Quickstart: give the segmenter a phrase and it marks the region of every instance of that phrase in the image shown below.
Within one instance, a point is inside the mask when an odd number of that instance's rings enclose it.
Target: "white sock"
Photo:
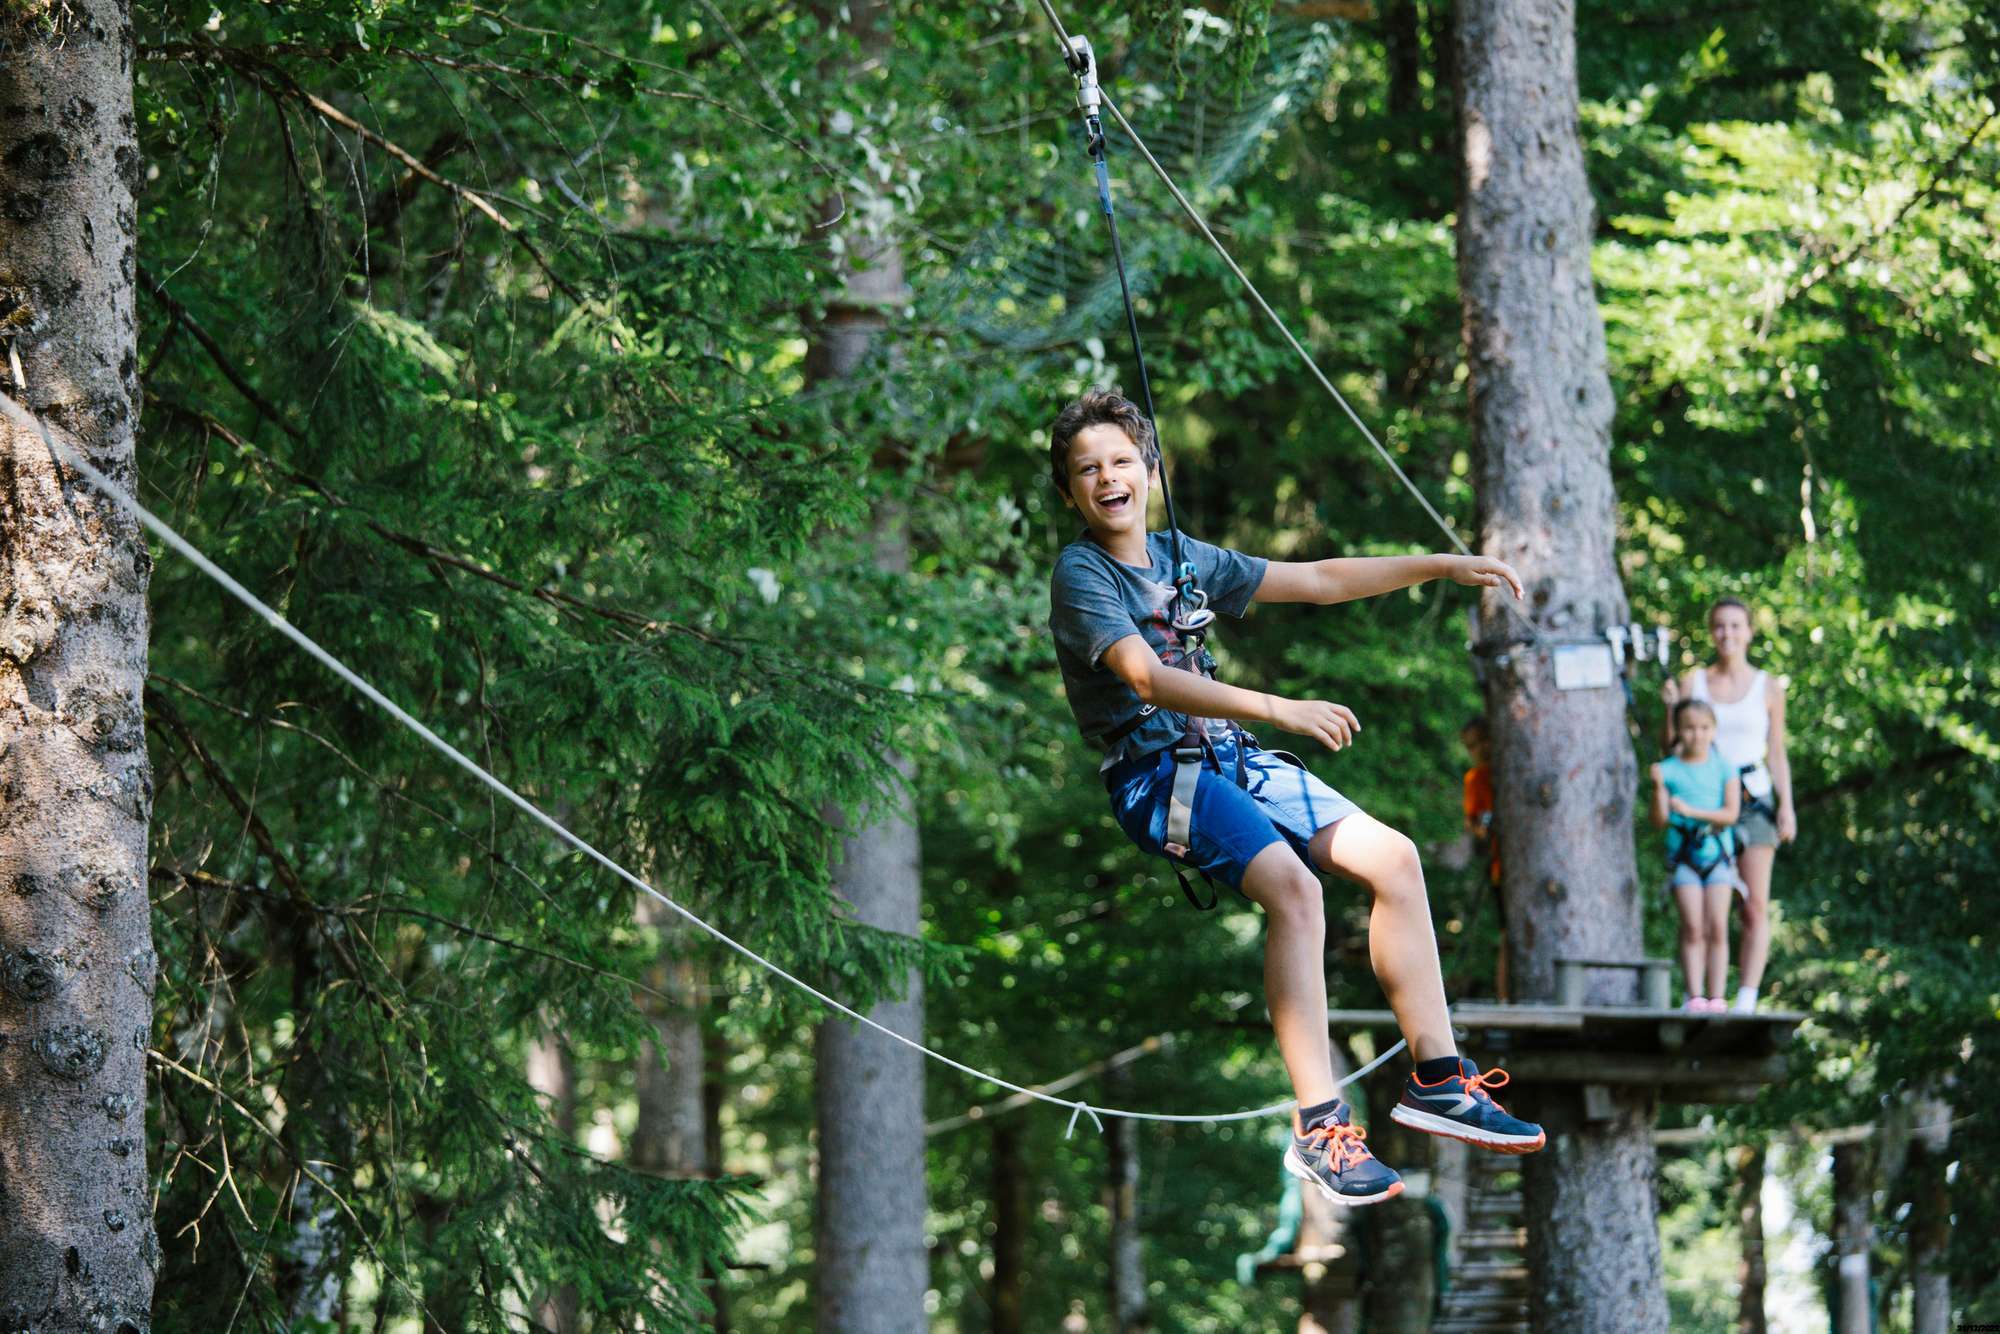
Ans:
[[[1734,1009],[1739,1012],[1754,1012],[1757,1004],[1759,993],[1756,987],[1743,986],[1739,988],[1734,1004]]]

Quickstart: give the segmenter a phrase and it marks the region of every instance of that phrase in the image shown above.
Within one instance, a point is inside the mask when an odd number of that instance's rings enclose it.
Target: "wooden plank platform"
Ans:
[[[1518,1079],[1539,1084],[1657,1086],[1665,1101],[1738,1102],[1754,1100],[1761,1088],[1785,1077],[1785,1050],[1806,1014],[1789,1011],[1698,1013],[1636,1005],[1564,1006],[1470,1001],[1453,1006],[1452,1019],[1464,1045],[1475,1054],[1505,1068]],[[1397,1025],[1388,1010],[1335,1010],[1328,1013],[1331,1028],[1395,1032]]]

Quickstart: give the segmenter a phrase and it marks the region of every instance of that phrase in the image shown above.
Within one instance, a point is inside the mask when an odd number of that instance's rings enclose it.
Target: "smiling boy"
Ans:
[[[1403,1125],[1508,1153],[1531,1153],[1544,1145],[1542,1128],[1506,1114],[1486,1091],[1507,1082],[1503,1071],[1483,1075],[1455,1050],[1420,860],[1412,840],[1375,820],[1287,756],[1261,749],[1235,723],[1267,724],[1342,750],[1361,729],[1351,709],[1325,700],[1284,698],[1224,684],[1204,674],[1205,658],[1174,625],[1173,537],[1147,531],[1147,503],[1159,483],[1159,454],[1151,424],[1137,406],[1115,393],[1094,390],[1064,409],[1050,429],[1051,480],[1087,530],[1059,553],[1053,575],[1050,625],[1070,705],[1084,737],[1106,750],[1101,769],[1118,823],[1139,847],[1229,882],[1266,913],[1265,989],[1277,1042],[1299,1104],[1283,1165],[1339,1204],[1369,1204],[1401,1193],[1400,1177],[1370,1155],[1339,1094],[1331,1066],[1324,973],[1325,915],[1320,871],[1363,884],[1371,893],[1370,960],[1417,1064],[1391,1117]],[[1182,538],[1179,549],[1218,614],[1241,617],[1252,602],[1338,603],[1381,594],[1436,578],[1521,592],[1516,572],[1497,558],[1443,555],[1279,563]],[[1176,789],[1177,755],[1195,755],[1204,756],[1192,793]]]

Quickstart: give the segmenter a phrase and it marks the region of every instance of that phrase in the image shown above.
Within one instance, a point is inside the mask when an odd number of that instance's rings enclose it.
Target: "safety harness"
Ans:
[[[1668,855],[1669,877],[1677,867],[1685,866],[1694,872],[1704,886],[1717,867],[1728,866],[1733,870],[1735,865],[1733,842],[1726,831],[1712,831],[1704,822],[1690,821],[1677,816],[1670,819],[1670,828],[1679,830],[1682,836],[1678,844]],[[1704,862],[1697,855],[1701,845],[1712,838],[1718,850],[1716,855]]]
[[[1212,679],[1216,665],[1202,644],[1214,617],[1192,561],[1186,559],[1166,467],[1164,447],[1160,444],[1154,403],[1112,199],[1097,64],[1088,37],[1067,37],[1066,63],[1077,84],[1077,103],[1096,180],[1101,211],[1106,221],[1147,422],[1153,430],[1173,568],[1169,621],[1179,646],[1161,652],[1162,662]],[[1212,910],[1219,897],[1211,877],[1201,872],[1211,891],[1205,904],[1196,894],[1183,869],[1192,838],[1193,805],[1203,766],[1222,772],[1204,718],[1185,715],[1182,736],[1174,748],[1175,774],[1169,805],[1165,847],[1185,896],[1197,910]],[[1102,739],[1108,750],[1129,736],[1158,711],[1148,703]],[[1235,782],[1248,785],[1244,749],[1255,742],[1232,720],[1223,720],[1237,744]]]

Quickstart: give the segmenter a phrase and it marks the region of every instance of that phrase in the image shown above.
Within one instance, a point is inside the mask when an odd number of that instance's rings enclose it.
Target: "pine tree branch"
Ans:
[[[259,413],[296,441],[304,441],[304,432],[292,423],[254,387],[186,308],[166,291],[164,286],[141,264],[136,270],[140,286],[161,305],[172,319],[199,343],[225,377]]]
[[[246,800],[224,769],[188,727],[183,717],[159,691],[147,688],[143,697],[148,713],[163,723],[244,822],[243,826],[271,864],[286,893],[283,901],[291,908],[316,921],[320,915],[318,907],[306,892],[298,873],[252,805]],[[351,977],[394,1018],[395,1011],[388,999],[372,986],[353,953],[335,933],[322,931],[322,937]]]

